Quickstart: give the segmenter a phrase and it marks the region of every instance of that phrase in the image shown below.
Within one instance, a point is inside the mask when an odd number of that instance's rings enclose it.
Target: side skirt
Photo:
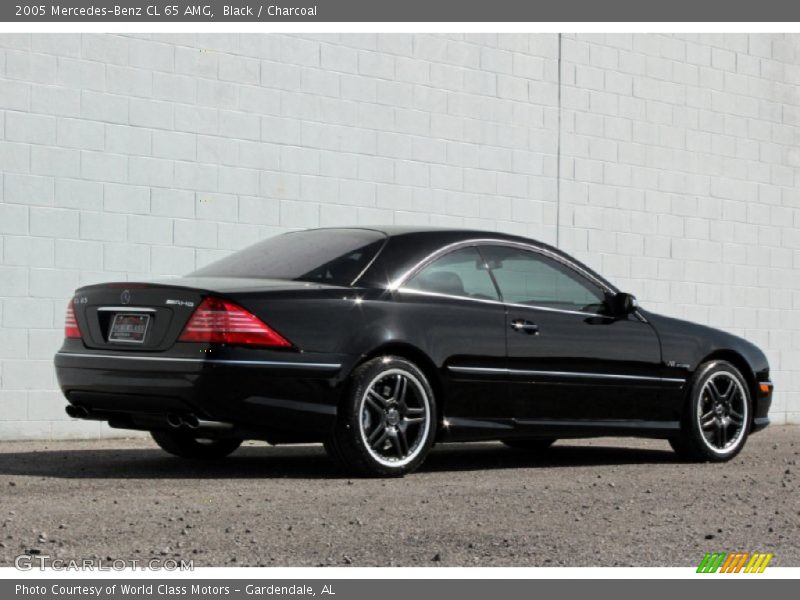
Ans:
[[[445,418],[439,434],[438,440],[442,442],[454,441],[480,441],[519,438],[579,438],[616,436],[667,439],[680,431],[680,421],[612,420],[598,420],[528,419],[479,419]]]

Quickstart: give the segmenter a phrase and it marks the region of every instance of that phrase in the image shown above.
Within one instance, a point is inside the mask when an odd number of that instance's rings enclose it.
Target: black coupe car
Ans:
[[[497,440],[517,449],[543,450],[559,438],[629,435],[667,439],[684,459],[724,462],[739,453],[748,435],[767,426],[772,393],[767,359],[755,345],[725,332],[648,312],[588,267],[553,247],[525,238],[491,232],[387,227],[318,229],[288,233],[263,241],[181,278],[163,281],[110,283],[79,288],[67,309],[64,345],[55,358],[58,379],[72,417],[107,421],[112,427],[147,430],[165,451],[186,458],[218,458],[233,452],[245,438],[278,443],[322,442],[333,459],[358,473],[381,476],[404,475],[420,465],[435,442]]]

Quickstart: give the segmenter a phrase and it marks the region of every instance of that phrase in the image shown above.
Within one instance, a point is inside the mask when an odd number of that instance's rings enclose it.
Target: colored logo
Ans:
[[[706,553],[697,569],[696,573],[763,573],[774,556],[773,553],[755,553],[738,552],[734,553]]]

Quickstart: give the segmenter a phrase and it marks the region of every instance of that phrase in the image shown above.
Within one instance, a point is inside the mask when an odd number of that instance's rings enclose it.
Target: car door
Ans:
[[[611,290],[598,280],[590,279],[590,275],[556,254],[531,248],[508,245],[487,245],[479,247],[499,289],[506,307],[506,330],[510,403],[517,419],[613,420],[628,419],[653,419],[660,411],[660,344],[654,329],[636,313],[613,316],[608,313],[606,299]]]
[[[495,285],[483,259],[474,244],[455,249],[425,265],[402,285],[396,292],[398,317],[411,342],[431,357],[440,371],[445,415],[455,429],[477,427],[464,420],[506,417],[509,413],[505,367],[506,361],[505,310]]]

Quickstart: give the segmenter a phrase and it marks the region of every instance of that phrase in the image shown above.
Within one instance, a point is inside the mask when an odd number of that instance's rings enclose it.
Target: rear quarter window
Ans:
[[[386,235],[378,231],[354,229],[322,229],[287,233],[257,243],[189,274],[198,277],[232,277],[282,279],[314,282],[345,286],[351,285],[375,257],[385,243]]]

